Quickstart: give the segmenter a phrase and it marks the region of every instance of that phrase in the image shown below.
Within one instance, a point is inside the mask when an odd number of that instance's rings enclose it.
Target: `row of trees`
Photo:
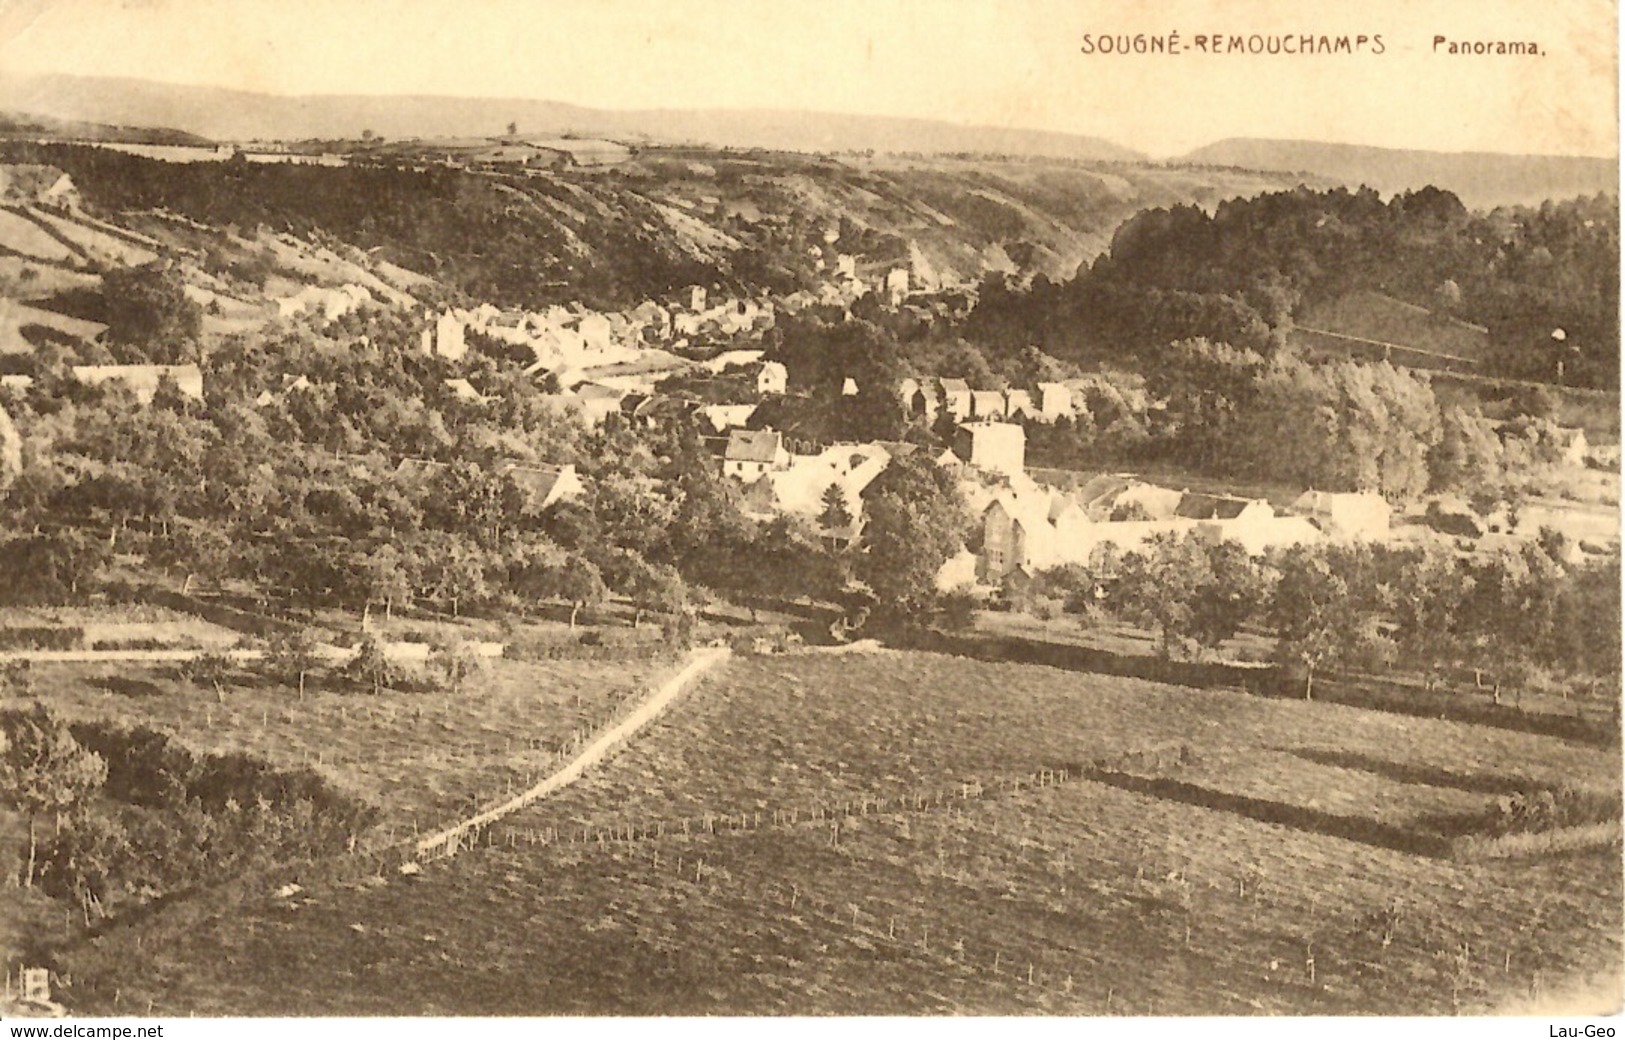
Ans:
[[[1278,658],[1303,670],[1309,697],[1316,674],[1328,668],[1396,663],[1431,675],[1445,669],[1468,668],[1489,679],[1498,702],[1503,685],[1518,689],[1539,669],[1585,683],[1618,683],[1620,667],[1619,556],[1577,567],[1565,566],[1558,538],[1530,543],[1521,553],[1463,558],[1440,548],[1360,545],[1302,545],[1255,559],[1233,543],[1209,543],[1189,536],[1160,538],[1145,548],[1091,569],[1074,566],[1041,574],[1030,596],[1063,598],[1070,608],[1092,614],[1101,611],[1152,631],[1162,656],[1197,656],[1214,651],[1248,627],[1269,632],[1276,638]]]
[[[1043,464],[1069,468],[1096,468],[1101,465],[1169,465],[1217,476],[1339,491],[1375,490],[1398,502],[1441,491],[1500,500],[1545,480],[1566,451],[1557,426],[1547,417],[1523,414],[1506,423],[1493,423],[1475,406],[1441,403],[1428,381],[1386,363],[1332,362],[1313,364],[1284,353],[1268,357],[1201,339],[1169,345],[1157,366],[1144,375],[1138,395],[1113,394],[1110,379],[1088,395],[1080,415],[1029,429],[1029,455]]]

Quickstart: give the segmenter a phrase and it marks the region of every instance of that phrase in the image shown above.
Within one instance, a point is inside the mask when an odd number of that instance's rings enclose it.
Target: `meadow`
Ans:
[[[1070,1014],[1443,1013],[1502,1010],[1585,989],[1618,996],[1622,895],[1616,828],[1596,846],[1514,859],[1455,856],[1437,838],[1465,820],[1493,818],[1501,800],[1545,790],[1617,791],[1618,752],[1550,737],[1359,709],[921,653],[740,657],[712,674],[600,771],[486,834],[486,844],[407,876],[298,872],[301,894],[276,896],[282,877],[249,879],[100,938],[70,955],[81,1008],[105,1012],[154,1002],[158,1011],[244,1014],[1066,1013]],[[683,830],[676,821],[725,814],[731,826]]]
[[[668,662],[653,658],[645,662],[529,661],[493,660],[459,690],[385,690],[379,697],[359,690],[328,674],[312,676],[302,699],[294,687],[242,671],[232,677],[219,697],[210,687],[180,680],[172,666],[122,663],[37,665],[29,671],[30,692],[67,720],[115,719],[128,724],[145,724],[172,734],[196,752],[243,751],[276,767],[312,767],[344,793],[381,809],[384,833],[397,838],[440,826],[495,797],[530,785],[570,751],[576,737],[600,726],[626,699],[641,696]]]

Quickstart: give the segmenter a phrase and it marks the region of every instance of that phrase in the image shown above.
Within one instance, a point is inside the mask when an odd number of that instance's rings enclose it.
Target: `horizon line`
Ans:
[[[691,107],[622,107],[542,97],[492,94],[345,91],[341,92],[281,92],[199,82],[61,71],[19,72],[0,71],[0,82],[38,80],[53,77],[108,83],[135,83],[174,88],[214,91],[251,97],[303,101],[326,98],[469,101],[545,104],[615,115],[706,114],[750,114],[903,121],[973,130],[1030,134],[1099,142],[1138,155],[1138,159],[1100,159],[1087,161],[1172,163],[1186,162],[1195,151],[1232,141],[1302,144],[1455,157],[1479,156],[1592,160],[1619,163],[1621,158],[1617,138],[1613,154],[1515,151],[1472,149],[1450,150],[1342,140],[1267,135],[1233,135],[1212,139],[1179,153],[1156,152],[1087,131],[957,120],[925,115],[803,108],[715,106]],[[192,133],[179,127],[139,124],[103,124],[131,128]],[[88,119],[77,120],[18,110],[18,114],[65,121],[96,122]],[[245,140],[286,141],[314,140],[319,138],[275,137]],[[809,152],[805,154],[839,154],[844,149],[831,152]],[[0,105],[9,104],[13,99],[0,96]],[[396,140],[435,139],[419,137]],[[713,145],[725,148],[746,147]]]

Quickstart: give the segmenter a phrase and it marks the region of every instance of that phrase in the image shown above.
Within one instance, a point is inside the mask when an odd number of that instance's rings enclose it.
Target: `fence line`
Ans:
[[[1165,744],[1102,758],[1086,764],[1040,769],[1026,776],[985,781],[971,780],[948,787],[890,795],[861,795],[840,801],[720,814],[715,813],[577,828],[544,827],[511,829],[502,845],[553,845],[626,843],[682,836],[713,835],[835,822],[849,818],[880,814],[921,813],[953,807],[965,802],[1093,778],[1129,764],[1161,768],[1187,754],[1184,744]],[[495,837],[487,834],[487,845],[499,844]]]

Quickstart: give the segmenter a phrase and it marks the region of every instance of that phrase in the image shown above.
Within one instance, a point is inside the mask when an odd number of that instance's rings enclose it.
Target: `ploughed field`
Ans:
[[[81,1006],[109,1011],[111,998],[176,1013],[1129,1013],[1448,1013],[1519,1007],[1596,988],[1618,1000],[1622,898],[1616,809],[1598,841],[1509,859],[1451,845],[1448,839],[1564,783],[1600,800],[1618,787],[1617,751],[1500,729],[1116,678],[918,653],[740,658],[715,671],[601,770],[487,833],[481,846],[407,876],[318,881],[289,899],[264,879],[159,914],[74,955]]]

